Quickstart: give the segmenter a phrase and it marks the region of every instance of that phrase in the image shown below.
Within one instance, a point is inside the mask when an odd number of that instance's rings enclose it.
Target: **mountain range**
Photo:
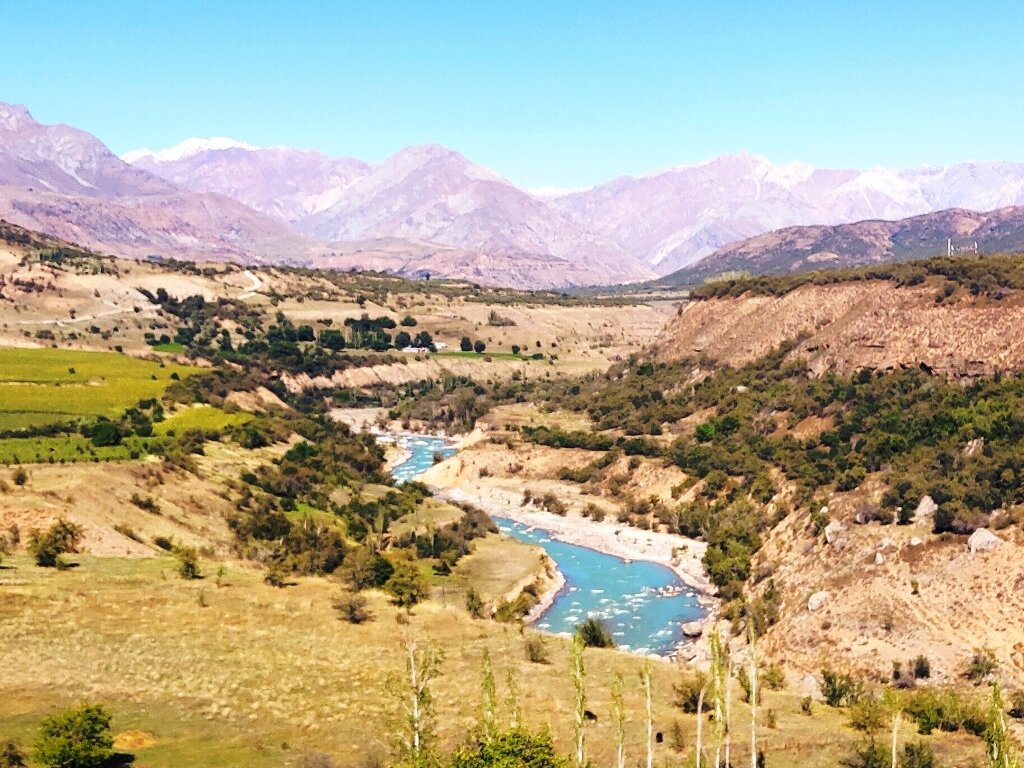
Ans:
[[[710,256],[656,281],[654,287],[676,287],[701,284],[710,278],[734,272],[743,272],[755,275],[772,274],[827,268],[841,268],[915,259],[945,254],[950,245],[958,252],[996,253],[1024,251],[1024,206],[1013,206],[985,213],[955,208],[892,221],[868,220],[849,224],[788,227],[724,246]]]
[[[479,282],[535,287],[552,287],[647,280],[688,267],[731,244],[790,226],[842,224],[870,219],[899,219],[955,207],[985,211],[1024,203],[1024,163],[990,162],[910,169],[829,170],[798,163],[778,165],[752,154],[731,155],[638,177],[621,177],[586,190],[529,192],[450,149],[435,145],[412,146],[376,164],[287,147],[262,148],[228,138],[190,139],[166,151],[138,150],[117,158],[99,139],[72,127],[39,125],[24,107],[0,104],[0,217],[97,248],[126,254],[286,262],[472,279]]]

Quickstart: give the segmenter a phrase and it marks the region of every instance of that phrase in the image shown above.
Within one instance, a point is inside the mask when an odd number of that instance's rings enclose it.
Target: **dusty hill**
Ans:
[[[821,286],[808,284],[780,296],[751,295],[696,301],[684,305],[663,331],[654,346],[657,359],[668,360],[699,354],[730,364],[741,364],[761,357],[784,342],[804,336],[791,354],[806,358],[811,372],[830,370],[848,372],[864,367],[879,369],[923,365],[932,370],[954,376],[973,375],[1024,368],[1024,346],[1017,332],[1024,320],[1024,295],[1012,291],[1000,299],[982,296],[975,297],[963,290],[938,304],[935,299],[943,287],[934,283],[896,288],[890,281],[874,280]]]
[[[810,269],[837,268],[929,257],[947,253],[948,239],[958,248],[978,246],[978,253],[995,253],[1019,250],[1024,246],[1024,207],[1017,206],[983,213],[961,209],[950,209],[893,221],[869,220],[832,226],[797,226],[781,229],[727,245],[696,263],[657,281],[655,286],[697,285],[709,278],[732,272],[758,274],[780,274]]]

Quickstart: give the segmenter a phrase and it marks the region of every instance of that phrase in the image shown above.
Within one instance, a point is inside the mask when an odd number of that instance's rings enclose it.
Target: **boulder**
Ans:
[[[927,524],[934,514],[938,507],[934,500],[928,494],[922,497],[913,514],[913,521],[918,524]]]
[[[826,525],[824,532],[825,539],[828,544],[834,544],[839,538],[841,533],[845,530],[845,526],[837,520],[833,520]]]
[[[695,639],[701,637],[703,633],[703,626],[701,622],[697,621],[693,621],[682,624],[681,629],[684,636],[691,639]]]
[[[874,563],[877,565],[882,565],[885,561],[884,555],[880,552],[876,552],[874,559]]]
[[[817,611],[827,603],[831,596],[831,594],[827,591],[820,591],[811,595],[807,604],[807,609],[812,612]]]
[[[917,547],[915,546],[920,546],[923,542],[922,538],[918,537],[912,537],[909,542],[910,546]]]
[[[973,456],[983,449],[984,445],[984,438],[979,437],[968,441],[963,451],[963,455],[968,458]]]
[[[972,553],[987,551],[994,549],[1001,545],[1004,541],[991,531],[985,528],[979,528],[968,538],[968,549]]]

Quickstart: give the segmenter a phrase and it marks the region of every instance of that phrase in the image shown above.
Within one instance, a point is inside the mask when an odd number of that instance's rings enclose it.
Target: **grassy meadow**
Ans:
[[[356,626],[339,621],[330,604],[341,587],[328,578],[299,579],[297,585],[281,590],[265,585],[260,570],[234,564],[201,563],[205,578],[189,582],[177,578],[173,558],[140,559],[75,557],[78,566],[67,571],[39,570],[21,555],[6,562],[0,572],[0,733],[30,744],[41,719],[60,708],[79,701],[102,702],[114,713],[114,731],[139,744],[136,764],[156,768],[187,766],[292,766],[308,752],[329,752],[340,764],[352,764],[371,754],[386,754],[397,707],[388,693],[387,677],[401,671],[400,638],[406,628],[382,593],[368,592],[372,621]],[[529,663],[518,627],[471,619],[451,595],[435,590],[435,599],[414,609],[409,622],[420,636],[442,646],[445,656],[434,690],[441,745],[457,745],[478,722],[480,657],[485,646],[491,650],[501,697],[506,672],[511,671],[521,688],[519,703],[531,728],[549,727],[561,752],[570,752],[573,691],[568,672],[566,640],[552,636],[546,640],[550,664]],[[768,692],[763,707],[774,712],[775,728],[758,728],[771,765],[832,766],[857,740],[843,713],[815,703],[811,717],[800,712],[798,694]],[[613,764],[609,688],[616,672],[626,679],[628,763],[641,760],[643,709],[638,673],[643,659],[613,651],[587,650],[588,707],[598,716],[587,728],[588,752],[595,765]],[[673,664],[655,659],[655,729],[666,734],[656,756],[658,764],[682,764],[692,748],[695,722],[673,704],[672,684],[683,674]],[[927,737],[939,757],[980,758],[980,743],[960,733]],[[735,695],[736,732],[745,734],[748,711]],[[749,762],[742,736],[732,751],[737,765]],[[673,722],[679,722],[683,750],[675,750],[669,736]],[[466,566],[481,569],[487,545]],[[903,738],[917,739],[908,725]]]

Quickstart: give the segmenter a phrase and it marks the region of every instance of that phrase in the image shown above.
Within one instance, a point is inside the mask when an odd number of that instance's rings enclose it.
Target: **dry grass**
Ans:
[[[0,575],[0,669],[0,730],[28,739],[33,728],[54,708],[77,700],[104,701],[116,714],[115,729],[141,731],[154,741],[138,753],[145,766],[291,765],[307,750],[325,751],[346,762],[383,748],[394,708],[383,691],[386,675],[399,669],[398,645],[402,627],[382,594],[369,596],[375,620],[359,627],[341,623],[329,607],[338,585],[324,579],[308,579],[284,591],[264,585],[259,571],[228,564],[224,577],[215,580],[216,564],[203,563],[207,578],[189,583],[175,577],[171,559],[124,560],[81,557],[79,567],[66,572],[44,571],[18,556]],[[435,602],[416,608],[411,622],[420,634],[442,644],[447,654],[435,689],[442,743],[456,744],[477,723],[478,671],[482,649],[489,646],[501,679],[510,667],[522,686],[521,706],[531,727],[550,727],[561,749],[568,752],[572,695],[564,640],[550,637],[551,665],[529,664],[517,628],[469,618],[460,608]],[[796,696],[770,693],[766,706],[777,712],[779,728],[762,734],[772,764],[831,766],[854,739],[839,714],[819,706],[811,719],[799,714]],[[599,718],[589,729],[590,753],[596,764],[610,763],[609,685],[616,671],[626,675],[631,761],[639,758],[642,709],[637,674],[641,659],[613,651],[587,651],[589,706]],[[680,673],[666,662],[656,661],[656,729],[667,734],[673,719],[683,721],[687,743],[692,744],[694,723],[671,705],[671,684]],[[942,747],[965,754],[961,740],[944,735],[933,740]],[[659,760],[681,761],[666,745],[659,747]],[[742,745],[733,752],[738,765],[744,760]],[[746,718],[744,707],[737,704],[736,718]]]

